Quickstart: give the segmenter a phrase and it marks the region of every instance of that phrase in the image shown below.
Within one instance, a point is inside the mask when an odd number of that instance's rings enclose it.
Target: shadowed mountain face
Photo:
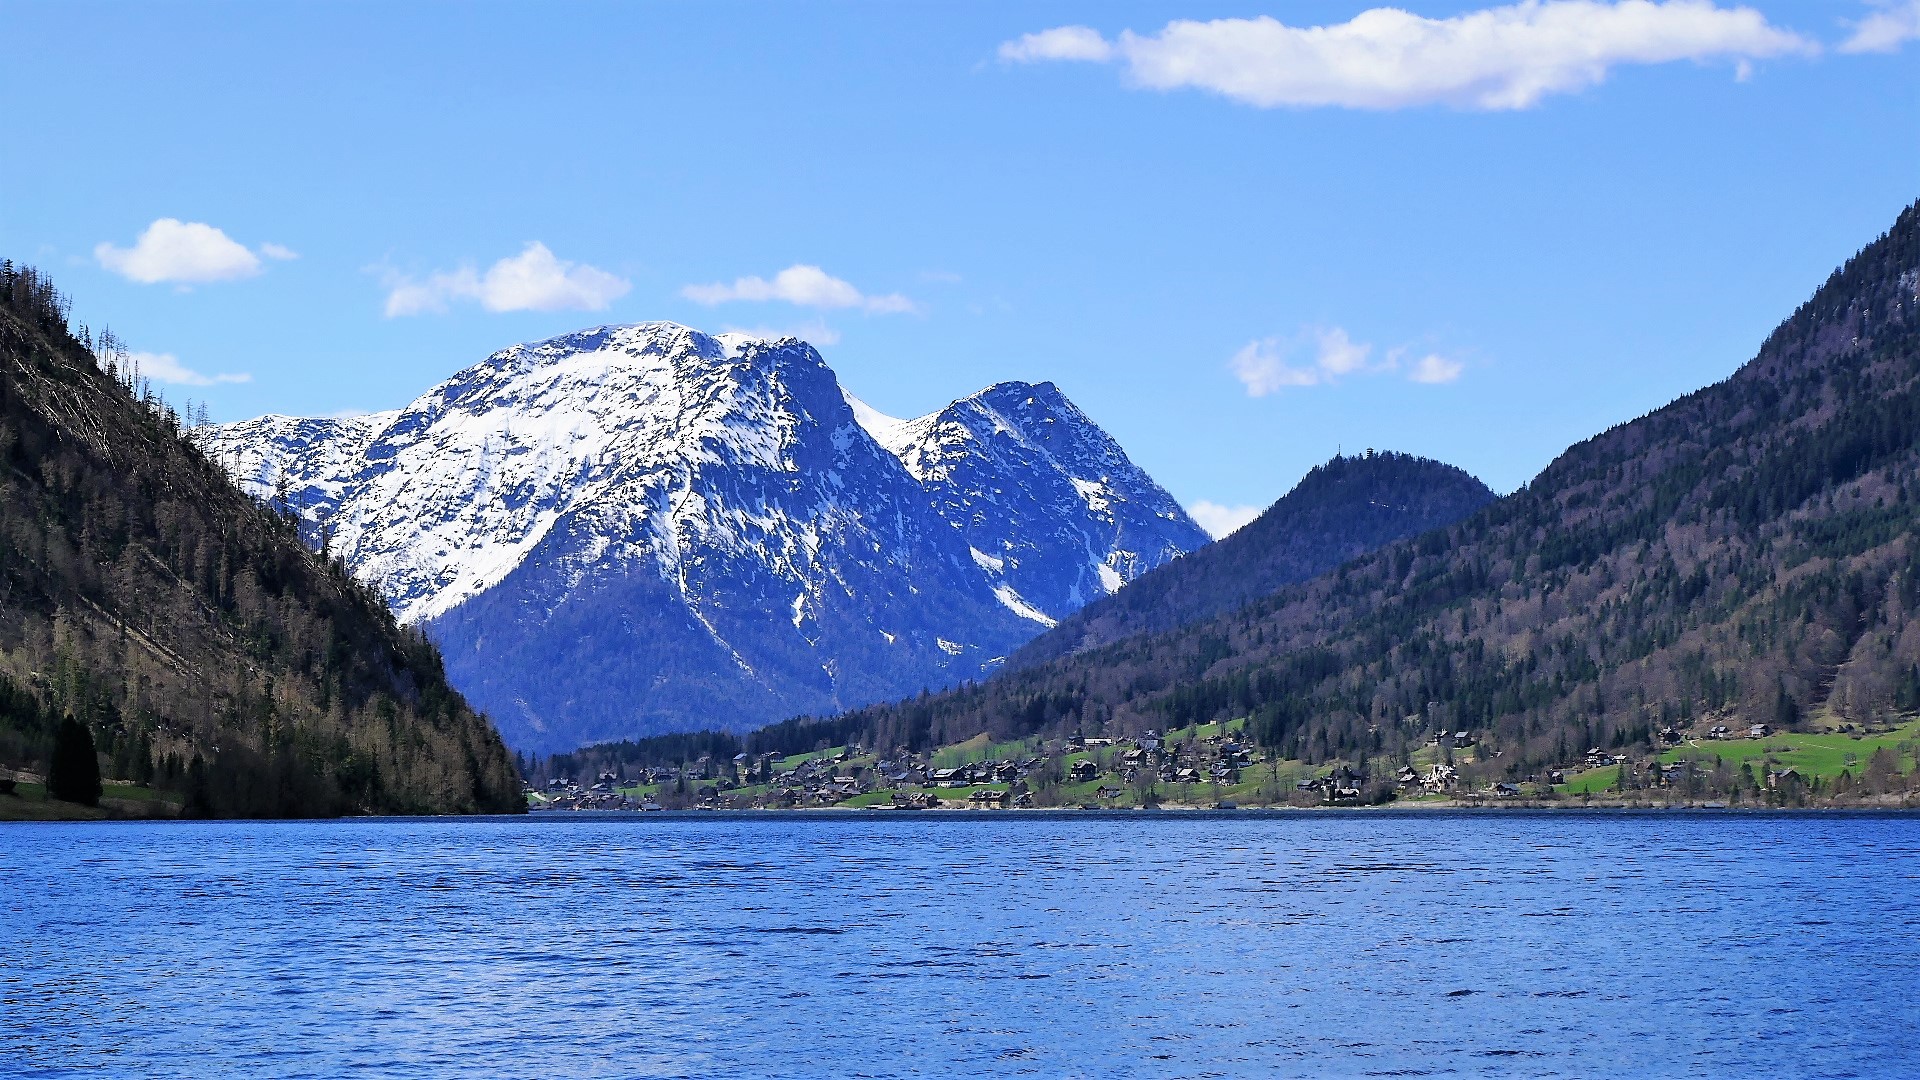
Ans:
[[[379,597],[306,547],[292,523],[247,499],[189,440],[168,408],[141,400],[68,331],[61,299],[33,272],[0,265],[0,483],[0,765],[43,769],[50,753],[55,721],[69,712],[87,727],[111,777],[148,783],[195,813],[240,816],[524,810],[516,776],[498,734],[447,685],[436,650],[419,633],[398,627]]]
[[[1121,591],[1087,605],[1020,650],[1010,664],[1025,667],[1136,635],[1165,631],[1220,615],[1287,585],[1300,583],[1395,541],[1460,521],[1496,498],[1484,484],[1458,468],[1411,455],[1370,452],[1363,456],[1337,457],[1311,471],[1295,488],[1252,522],[1210,546],[1162,566]]]
[[[421,624],[444,648],[455,684],[494,716],[515,746],[552,751],[594,740],[704,727],[745,728],[802,713],[826,713],[982,676],[1028,639],[1087,601],[1206,541],[1197,526],[1088,419],[1049,384],[1003,383],[916,421],[886,418],[847,396],[815,350],[793,339],[771,342],[659,323],[594,329],[497,353],[395,412],[341,421],[271,417],[199,432],[201,444],[259,496],[282,501],[305,519],[310,536],[381,588],[403,620]]]
[[[1308,760],[1395,757],[1442,729],[1472,728],[1495,775],[1525,776],[1591,748],[1639,745],[1668,723],[1875,724],[1920,709],[1920,538],[1915,535],[1920,478],[1920,205],[1830,278],[1732,377],[1571,448],[1524,488],[1451,526],[1402,541],[1207,621],[1062,657],[938,698],[858,713],[839,722],[877,740],[923,731],[933,741],[1050,725],[1127,730],[1244,715],[1260,742]]]

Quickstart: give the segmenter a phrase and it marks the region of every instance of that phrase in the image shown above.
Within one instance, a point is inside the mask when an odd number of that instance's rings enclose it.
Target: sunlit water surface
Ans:
[[[1920,818],[1872,815],[1239,813],[1233,814],[559,816],[520,820],[0,825],[0,1073],[35,1076],[709,1077],[714,1076],[1920,1076]]]

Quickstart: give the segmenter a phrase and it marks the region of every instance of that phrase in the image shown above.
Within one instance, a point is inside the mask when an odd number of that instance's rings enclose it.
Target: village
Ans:
[[[984,736],[927,753],[879,752],[855,744],[793,755],[745,754],[587,777],[555,777],[524,792],[533,811],[802,810],[948,811],[1001,810],[1241,809],[1386,806],[1555,805],[1574,800],[1696,799],[1697,806],[1721,805],[1702,794],[1715,770],[1744,769],[1752,788],[1763,796],[1792,794],[1814,776],[1860,770],[1878,748],[1894,745],[1896,757],[1907,755],[1920,723],[1878,732],[1797,733],[1786,742],[1767,724],[1667,726],[1655,734],[1655,753],[1634,758],[1617,750],[1590,748],[1562,767],[1519,781],[1500,779],[1499,752],[1470,730],[1442,731],[1400,761],[1347,762],[1316,766],[1264,756],[1240,739],[1241,721],[1115,739],[1079,736],[994,743]]]
[[[628,777],[610,771],[588,779],[557,777],[527,795],[532,810],[774,810],[778,809],[973,810],[1187,808],[1224,810],[1258,806],[1372,805],[1403,797],[1517,798],[1524,793],[1519,785],[1494,784],[1481,793],[1464,790],[1458,766],[1472,760],[1473,737],[1467,731],[1447,733],[1416,758],[1432,761],[1391,771],[1344,765],[1312,770],[1295,763],[1260,759],[1234,736],[1235,724],[1215,724],[1164,735],[1152,731],[1130,739],[1074,737],[995,745],[983,739],[925,754],[898,752],[884,756],[854,745],[791,756],[738,754],[729,761],[705,757],[682,767],[656,767]]]

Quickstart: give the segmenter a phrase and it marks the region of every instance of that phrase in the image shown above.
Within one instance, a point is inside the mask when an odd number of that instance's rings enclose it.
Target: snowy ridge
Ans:
[[[199,443],[255,497],[282,500],[362,578],[378,585],[404,621],[424,625],[442,644],[455,684],[493,715],[516,746],[552,749],[591,739],[718,724],[727,728],[840,709],[976,676],[1077,605],[1206,540],[1195,524],[1051,385],[1001,384],[915,421],[886,418],[845,393],[816,351],[802,341],[707,335],[674,323],[594,328],[500,351],[392,412],[342,419],[267,417],[198,431]]]

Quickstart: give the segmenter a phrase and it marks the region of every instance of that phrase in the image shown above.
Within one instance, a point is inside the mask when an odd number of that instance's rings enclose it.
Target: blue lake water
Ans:
[[[1920,1076],[1920,817],[1890,815],[1242,813],[1236,814],[550,816],[536,819],[0,825],[0,1074],[35,1076],[707,1077],[712,1076]]]

